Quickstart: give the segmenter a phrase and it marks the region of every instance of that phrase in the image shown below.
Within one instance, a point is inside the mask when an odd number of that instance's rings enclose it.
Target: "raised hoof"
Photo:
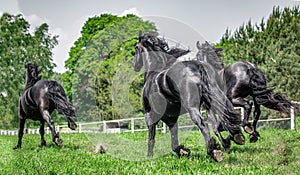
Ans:
[[[252,134],[254,131],[253,127],[249,124],[250,125],[246,125],[243,127],[245,132],[249,134]]]
[[[223,154],[221,150],[213,150],[213,156],[212,154],[213,159],[217,162],[221,162],[223,159]]]
[[[258,141],[258,138],[256,134],[251,134],[250,137],[250,143],[254,143]]]
[[[75,130],[76,130],[77,126],[76,123],[69,123],[68,126],[70,129]]]
[[[243,145],[245,142],[245,138],[243,134],[241,133],[234,135],[233,140],[236,144],[241,145]]]

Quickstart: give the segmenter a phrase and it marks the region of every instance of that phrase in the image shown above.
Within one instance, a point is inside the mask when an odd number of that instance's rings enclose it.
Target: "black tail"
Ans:
[[[59,113],[60,114],[70,117],[76,117],[75,108],[72,103],[71,103],[67,100],[65,92],[63,88],[58,82],[54,81],[49,81],[48,87],[49,97],[54,103],[55,107]]]
[[[200,66],[200,73],[202,76],[203,84],[201,84],[201,87],[202,93],[204,97],[206,106],[212,109],[214,113],[218,114],[220,122],[225,130],[229,132],[231,136],[235,136],[233,135],[241,132],[240,123],[241,125],[241,117],[239,113],[235,110],[232,104],[221,89],[220,88],[215,78],[215,74],[217,74],[217,73],[210,65],[206,64],[202,64],[202,69]]]
[[[260,69],[256,68],[254,68],[249,70],[251,74],[250,82],[250,86],[252,90],[252,95],[257,104],[262,105],[270,109],[276,110],[283,113],[288,114],[290,114],[290,108],[295,105],[285,97],[281,94],[273,92],[273,89],[267,87],[266,79],[263,73]]]

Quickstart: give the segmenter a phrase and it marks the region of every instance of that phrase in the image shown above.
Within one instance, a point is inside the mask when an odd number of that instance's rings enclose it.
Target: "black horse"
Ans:
[[[214,69],[218,71],[222,81],[218,83],[225,83],[226,89],[222,89],[226,92],[227,96],[234,106],[242,107],[245,109],[245,113],[242,124],[244,129],[250,136],[250,142],[255,142],[258,140],[259,134],[256,129],[256,126],[259,119],[261,113],[260,106],[262,105],[268,108],[273,109],[286,114],[290,114],[290,107],[295,105],[291,101],[287,100],[284,96],[278,93],[274,93],[272,88],[268,88],[266,78],[264,74],[255,64],[248,62],[236,62],[224,68],[224,63],[219,59],[221,49],[215,48],[206,42],[201,45],[198,40],[197,44],[198,51],[197,56],[198,60],[206,62],[212,65]],[[249,117],[253,103],[254,102],[254,116],[253,125],[249,121]],[[254,101],[252,102],[244,98],[251,96]]]
[[[232,139],[239,144],[244,144],[244,139],[239,124],[241,124],[241,120],[236,120],[239,116],[228,99],[219,87],[214,79],[210,75],[213,70],[209,64],[193,61],[174,62],[174,59],[169,59],[174,55],[179,56],[183,54],[173,54],[180,50],[167,50],[162,39],[158,38],[156,32],[151,32],[143,36],[139,35],[139,41],[135,47],[136,50],[134,62],[134,69],[137,73],[144,66],[144,85],[142,97],[146,123],[148,127],[148,156],[152,156],[154,147],[156,126],[161,119],[170,129],[172,144],[172,150],[180,157],[186,153],[189,154],[190,150],[178,144],[178,125],[177,121],[180,114],[189,113],[192,120],[199,128],[205,139],[207,152],[214,160],[221,161],[223,157],[220,147],[211,136],[207,123],[202,116],[199,109],[202,106],[209,111],[218,114],[219,118],[209,118],[213,122],[222,122],[224,130],[228,131]],[[171,62],[175,64],[168,64]]]
[[[71,103],[67,101],[65,92],[62,86],[58,82],[54,81],[44,80],[40,80],[39,74],[40,72],[36,63],[26,63],[25,66],[26,72],[25,87],[19,100],[19,123],[18,142],[14,149],[21,148],[22,143],[22,139],[24,132],[24,126],[26,119],[39,120],[40,124],[41,146],[46,146],[46,142],[44,138],[44,125],[46,121],[52,133],[52,141],[57,145],[61,145],[62,141],[59,136],[59,133],[55,131],[54,123],[50,115],[56,108],[60,114],[63,114],[68,123],[69,128],[75,130],[77,126],[73,119],[70,117],[75,117],[75,111],[74,107]]]

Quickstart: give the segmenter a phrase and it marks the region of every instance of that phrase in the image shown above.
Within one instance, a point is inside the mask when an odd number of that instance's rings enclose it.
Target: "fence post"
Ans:
[[[295,120],[295,116],[294,107],[292,106],[290,110],[291,125],[291,130],[295,130],[296,121]]]
[[[131,118],[131,133],[134,133],[134,118]]]
[[[79,131],[77,132],[81,133],[82,131],[82,125],[83,124],[79,123]]]
[[[162,133],[166,133],[166,125],[163,121],[163,128]]]
[[[103,121],[103,132],[106,133],[106,121]]]

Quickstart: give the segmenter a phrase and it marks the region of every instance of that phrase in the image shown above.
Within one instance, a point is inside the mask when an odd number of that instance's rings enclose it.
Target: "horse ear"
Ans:
[[[201,46],[199,41],[197,41],[196,46],[200,51],[201,47]]]
[[[39,75],[42,71],[42,69],[37,68],[37,72]]]
[[[139,31],[139,37],[138,35],[139,41],[140,42],[142,38],[142,31]]]
[[[24,65],[25,68],[28,68],[28,62],[26,61]]]

